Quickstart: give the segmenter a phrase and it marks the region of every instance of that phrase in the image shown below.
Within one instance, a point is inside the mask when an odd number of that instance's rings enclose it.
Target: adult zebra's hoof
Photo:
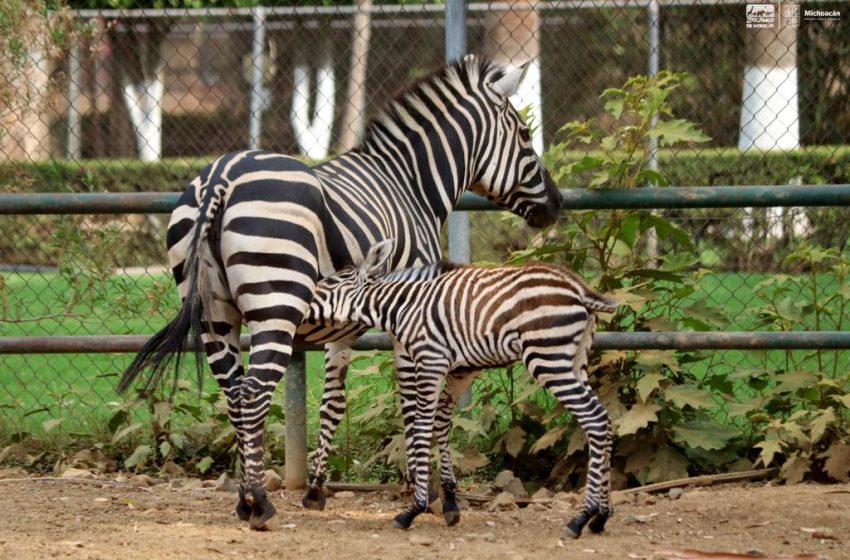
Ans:
[[[318,486],[310,486],[307,492],[302,499],[302,505],[307,509],[322,511],[325,507],[326,503],[326,497],[323,488]]]
[[[251,509],[251,514],[249,522],[251,530],[264,531],[269,530],[268,522],[276,513],[276,509],[268,498],[264,488],[260,487],[251,489],[252,500]]]
[[[239,491],[239,498],[238,502],[236,506],[236,514],[238,518],[242,521],[249,521],[252,513],[251,505],[247,502],[244,491],[240,486]]]
[[[459,523],[460,519],[460,513],[459,509],[444,509],[443,516],[447,526],[451,527]],[[457,508],[457,506],[454,507]]]
[[[610,515],[608,514],[599,513],[593,517],[590,521],[587,526],[590,532],[596,534],[600,533],[604,531],[605,525]]]

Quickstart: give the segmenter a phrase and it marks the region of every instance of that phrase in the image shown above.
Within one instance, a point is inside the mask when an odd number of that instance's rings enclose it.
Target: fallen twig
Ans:
[[[631,494],[644,492],[649,493],[657,492],[676,488],[698,486],[707,486],[718,483],[723,483],[736,482],[746,480],[757,480],[774,477],[780,472],[780,468],[771,468],[746,471],[735,473],[727,473],[712,475],[704,475],[662,482],[619,491],[624,494]]]
[[[147,492],[153,492],[148,488],[132,485],[128,483],[115,481],[90,479],[50,477],[27,477],[25,478],[12,478],[0,479],[0,483],[29,482],[60,482],[90,485],[113,486],[139,490]]]

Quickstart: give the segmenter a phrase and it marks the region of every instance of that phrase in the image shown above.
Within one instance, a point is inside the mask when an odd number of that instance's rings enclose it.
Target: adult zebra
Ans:
[[[590,445],[584,508],[564,528],[564,535],[577,539],[587,523],[594,534],[603,531],[611,512],[609,469],[612,441],[609,415],[588,384],[588,356],[596,323],[595,312],[615,312],[618,304],[589,287],[578,275],[565,267],[544,263],[496,267],[460,266],[444,262],[383,273],[394,243],[390,238],[370,248],[361,266],[345,268],[320,281],[305,321],[348,324],[355,322],[389,332],[397,353],[408,367],[397,369],[399,390],[414,395],[414,416],[405,418],[407,462],[415,481],[413,504],[395,517],[394,525],[406,529],[427,507],[432,435],[439,442],[444,516],[449,526],[458,522],[459,512],[455,499],[456,484],[448,442],[453,409],[460,394],[469,386],[482,368],[503,367],[522,360],[531,375],[554,395],[560,404],[576,418]]]
[[[561,199],[547,171],[532,150],[528,128],[508,100],[522,81],[524,67],[510,72],[476,57],[469,57],[435,72],[398,97],[369,128],[361,146],[313,169],[288,156],[259,151],[227,153],[202,171],[184,193],[170,220],[167,236],[169,262],[183,303],[176,318],[147,342],[125,372],[118,387],[121,392],[145,371],[144,390],[163,380],[172,361],[178,361],[185,337],[191,333],[197,345],[202,342],[212,371],[226,398],[228,413],[238,436],[243,473],[236,513],[254,529],[262,529],[275,512],[263,486],[263,426],[273,391],[288,367],[296,333],[308,342],[327,342],[326,375],[343,383],[352,344],[362,326],[299,326],[313,296],[317,280],[360,260],[374,242],[391,237],[400,240],[390,263],[395,268],[439,260],[439,229],[467,187],[523,217],[530,226],[542,227],[556,220]],[[251,344],[247,374],[238,348],[241,323],[246,322]],[[336,419],[323,418],[323,433]]]

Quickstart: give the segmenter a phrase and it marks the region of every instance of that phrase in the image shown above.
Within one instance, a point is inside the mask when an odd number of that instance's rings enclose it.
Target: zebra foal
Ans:
[[[387,331],[393,340],[397,363],[406,365],[397,371],[402,401],[415,402],[415,415],[404,415],[408,465],[415,481],[413,504],[394,518],[395,526],[406,529],[427,506],[430,445],[435,434],[440,448],[441,482],[444,492],[444,514],[449,525],[460,519],[454,497],[456,485],[447,444],[452,413],[457,399],[482,368],[505,366],[521,360],[535,379],[552,392],[559,402],[576,417],[588,438],[590,453],[584,508],[565,526],[564,534],[577,539],[586,523],[593,533],[601,532],[611,512],[609,468],[612,443],[609,416],[587,383],[588,354],[595,328],[597,311],[613,312],[618,305],[587,286],[575,273],[563,267],[547,264],[486,268],[445,263],[384,273],[385,265],[393,250],[393,239],[373,245],[361,265],[340,271],[319,282],[306,321],[354,323]]]

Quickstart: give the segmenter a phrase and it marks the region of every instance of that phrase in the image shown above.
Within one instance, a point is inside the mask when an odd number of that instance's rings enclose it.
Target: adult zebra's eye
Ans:
[[[531,141],[530,130],[526,127],[521,127],[519,131],[520,136],[522,140],[526,142],[530,142]]]

